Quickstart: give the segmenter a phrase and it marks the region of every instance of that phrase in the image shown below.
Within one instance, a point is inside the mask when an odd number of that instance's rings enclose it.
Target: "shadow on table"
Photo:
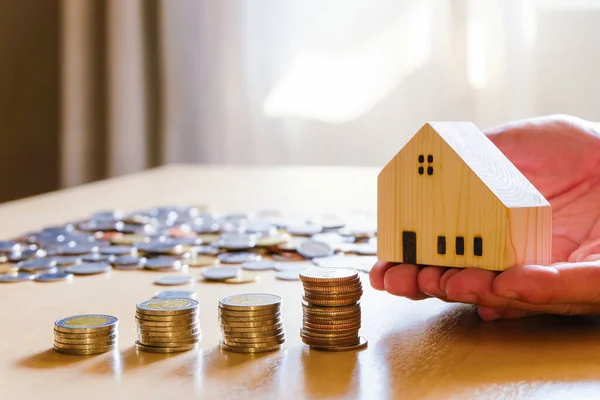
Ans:
[[[148,365],[183,355],[196,350],[192,350],[185,352],[167,354],[157,353],[150,353],[137,350],[136,346],[132,346],[120,352],[111,352],[108,357],[104,357],[100,362],[92,365],[86,372],[97,374],[116,375]]]
[[[17,363],[17,365],[24,368],[41,369],[58,368],[70,365],[90,359],[96,356],[85,356],[67,355],[58,353],[51,348],[35,354],[21,359]]]
[[[580,317],[541,316],[521,319],[484,322],[479,318],[473,306],[457,305],[446,312],[407,330],[396,331],[381,340],[380,345],[388,364],[389,382],[395,393],[403,391],[417,397],[426,393],[434,385],[441,385],[446,381],[466,387],[517,382],[523,383],[545,381],[562,382],[596,380],[600,372],[600,321],[593,317]],[[422,382],[431,382],[428,387]]]

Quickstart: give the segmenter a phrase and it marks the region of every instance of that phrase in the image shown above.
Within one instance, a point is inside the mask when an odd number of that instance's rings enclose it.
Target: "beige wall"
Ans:
[[[0,202],[58,189],[59,145],[59,19],[58,0],[0,0]]]

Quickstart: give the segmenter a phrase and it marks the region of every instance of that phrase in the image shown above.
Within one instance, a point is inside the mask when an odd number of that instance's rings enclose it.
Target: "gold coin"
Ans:
[[[360,298],[362,295],[362,291],[360,292],[356,292],[344,294],[317,293],[316,294],[311,292],[305,292],[304,295],[306,298],[320,300],[345,300],[355,298]]]
[[[168,319],[157,317],[155,317],[160,319],[156,320],[148,320],[140,318],[136,315],[135,319],[138,325],[146,327],[160,327],[164,328],[173,327],[173,328],[196,324],[198,323],[198,316],[196,315],[187,318],[177,319]]]
[[[142,235],[124,234],[125,235],[115,237],[110,239],[111,243],[115,245],[128,245],[130,246],[136,243],[145,242],[150,242],[150,237]]]
[[[272,308],[264,310],[248,310],[240,311],[230,310],[218,307],[219,315],[223,316],[232,317],[261,317],[265,316],[270,315],[270,316],[279,315],[279,309],[272,309]]]
[[[317,314],[329,314],[336,313],[340,314],[347,313],[349,314],[355,312],[360,312],[360,304],[353,304],[345,306],[335,307],[317,307],[311,306],[307,303],[303,303],[303,308],[305,311]]]
[[[235,337],[250,338],[256,338],[260,337],[262,338],[276,336],[285,332],[284,328],[281,327],[274,330],[258,332],[241,332],[223,331],[224,336],[227,336],[231,338]]]
[[[226,343],[233,342],[235,343],[254,344],[270,343],[282,341],[285,339],[285,333],[280,333],[280,334],[262,337],[245,337],[224,335],[224,340],[225,338]]]
[[[290,236],[286,234],[287,235],[279,235],[266,237],[257,239],[255,245],[258,247],[271,247],[280,245],[286,243],[290,240]]]
[[[279,311],[275,313],[269,314],[261,316],[239,317],[233,317],[219,313],[218,317],[220,322],[221,321],[226,325],[229,323],[260,322],[264,322],[264,321],[280,319],[281,315]]]
[[[173,353],[186,351],[194,349],[196,346],[196,344],[185,345],[176,347],[158,347],[148,346],[143,344],[136,340],[136,349],[140,351],[148,352],[153,353]]]
[[[144,338],[139,337],[138,340],[141,344],[148,346],[155,347],[180,347],[184,346],[198,343],[199,339],[184,340],[173,342],[164,342],[152,340],[144,340]]]
[[[79,355],[83,356],[88,355],[94,355],[108,352],[116,349],[116,346],[113,346],[105,348],[85,349],[65,349],[54,347],[54,350],[58,353],[69,355]]]
[[[198,329],[200,329],[199,323],[197,320],[195,323],[184,325],[179,325],[155,326],[151,326],[143,324],[138,324],[138,331],[142,330],[145,331],[159,333],[172,333],[188,331]]]
[[[157,338],[166,338],[175,339],[184,338],[188,338],[192,336],[196,336],[201,334],[201,330],[197,328],[192,330],[175,332],[157,332],[142,330],[138,330],[138,334],[146,337]]]
[[[79,350],[104,349],[114,346],[117,342],[112,341],[104,343],[92,344],[67,344],[61,343],[54,341],[54,348],[65,349]]]
[[[368,342],[365,338],[361,336],[358,344],[345,346],[311,346],[312,349],[323,351],[327,351],[338,352],[345,351],[360,350],[366,348],[368,344]]]
[[[341,339],[351,337],[357,337],[359,329],[351,329],[330,331],[326,331],[312,330],[306,327],[301,328],[301,333],[309,337],[320,339]]]
[[[113,342],[117,340],[117,334],[109,336],[99,338],[87,339],[73,339],[61,337],[56,337],[55,335],[54,341],[59,343],[68,344],[92,345],[100,344],[108,342]]]
[[[275,345],[280,345],[285,342],[285,338],[275,340],[268,342],[263,342],[247,343],[232,341],[224,337],[222,340],[226,345],[231,346],[239,347],[256,348],[266,348],[271,347]]]
[[[330,283],[343,283],[353,281],[358,277],[358,273],[356,270],[345,268],[329,268],[313,267],[300,272],[301,281],[313,284]]]
[[[254,310],[274,310],[279,309],[281,302],[281,297],[272,294],[254,293],[250,293],[248,294],[240,294],[227,297],[220,300],[219,304],[221,308],[223,308],[235,311]]]
[[[342,294],[358,292],[362,292],[362,285],[359,280],[359,282],[351,285],[336,286],[330,287],[332,286],[324,286],[303,284],[303,288],[305,292],[323,293],[332,294]]]
[[[215,265],[219,263],[219,261],[216,257],[207,255],[199,255],[195,257],[190,259],[184,260],[183,264],[187,264],[190,267],[203,267],[208,266]]]
[[[227,351],[237,353],[260,353],[273,351],[278,350],[282,347],[278,344],[268,347],[244,347],[230,346],[226,344],[221,339],[219,343],[221,349]]]
[[[361,322],[354,323],[348,324],[332,324],[330,325],[316,324],[304,321],[303,326],[306,329],[313,331],[336,331],[341,330],[339,331],[350,330],[358,330],[361,326]]]
[[[173,316],[187,314],[198,311],[199,304],[196,300],[188,298],[183,299],[171,298],[165,299],[152,299],[141,302],[137,304],[136,309],[137,313],[150,316]]]
[[[104,331],[97,332],[83,333],[67,333],[55,330],[54,328],[54,338],[74,339],[78,340],[83,339],[89,339],[102,338],[110,336],[113,336],[117,334],[117,329],[113,329]]]
[[[346,346],[355,345],[360,342],[358,337],[352,337],[344,339],[335,339],[331,340],[323,339],[316,339],[305,335],[301,335],[302,341],[306,344],[312,346],[320,346],[324,347],[335,346]]]
[[[95,314],[88,314],[86,315],[78,315],[64,318],[55,322],[54,327],[56,331],[67,333],[80,333],[103,332],[111,331],[117,328],[118,323],[118,319],[109,315]]]
[[[9,263],[1,263],[0,266],[0,274],[7,274],[11,273],[16,272],[18,268],[15,264]]]
[[[270,330],[277,329],[283,324],[280,319],[275,319],[262,322],[254,323],[256,322],[240,323],[233,323],[223,324],[221,321],[221,325],[224,329],[231,330],[235,330],[239,332],[248,332],[265,331]]]
[[[329,300],[319,299],[313,299],[307,298],[303,295],[303,300],[313,305],[324,306],[344,306],[358,303],[361,298],[341,299],[333,299]]]

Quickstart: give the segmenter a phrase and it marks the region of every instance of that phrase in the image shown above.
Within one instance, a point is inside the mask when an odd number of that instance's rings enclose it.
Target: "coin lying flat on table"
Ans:
[[[219,346],[222,350],[239,353],[259,353],[278,350],[285,341],[285,333],[280,311],[281,298],[275,295],[260,293],[249,293],[226,297],[220,300],[218,310],[222,336]]]
[[[141,351],[159,353],[171,353],[185,351],[195,348],[201,337],[201,330],[199,324],[199,304],[196,300],[189,298],[158,298],[144,301],[137,304],[136,309],[136,319],[138,326],[138,339],[136,343],[136,348]]]
[[[170,286],[190,284],[192,281],[192,276],[176,275],[171,276],[164,276],[157,279],[153,282],[157,285]]]
[[[66,268],[66,272],[71,273],[75,275],[88,275],[99,274],[104,273],[110,271],[111,267],[110,264],[101,262],[95,263],[91,263],[82,263],[78,265],[72,266]]]
[[[190,298],[194,299],[196,297],[196,293],[192,291],[182,290],[167,290],[155,294],[154,298],[164,298],[162,299],[171,298]]]
[[[64,318],[55,322],[54,327],[54,350],[59,353],[73,355],[91,355],[103,353],[110,351],[116,348],[118,339],[118,318],[109,315],[95,314],[86,314]]]
[[[28,281],[32,281],[35,277],[35,275],[29,273],[23,272],[20,272],[16,273],[12,273],[4,274],[0,275],[0,283],[15,283]]]
[[[223,281],[221,280],[236,278],[240,274],[241,270],[235,267],[210,267],[202,270],[202,276],[205,280],[212,281]]]
[[[70,279],[73,277],[73,274],[66,272],[53,272],[51,273],[45,273],[37,275],[34,280],[38,282],[51,282],[62,281]]]

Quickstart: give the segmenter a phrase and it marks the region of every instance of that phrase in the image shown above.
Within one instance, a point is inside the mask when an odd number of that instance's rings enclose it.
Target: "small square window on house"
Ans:
[[[475,237],[474,240],[474,255],[477,256],[482,256],[482,238],[480,237]]]
[[[437,243],[437,250],[438,254],[446,254],[446,240],[445,236],[438,236]]]
[[[433,167],[429,166],[427,168],[427,173],[428,175],[432,175],[433,173]]]
[[[424,161],[424,155],[419,155],[418,158],[419,163],[423,163]]]
[[[433,162],[433,155],[428,155],[427,161],[430,163]]]
[[[421,165],[418,169],[418,172],[421,176],[424,172],[424,169]]]
[[[457,237],[456,236],[456,241],[455,245],[456,249],[456,254],[460,255],[464,255],[464,238],[461,236]]]

